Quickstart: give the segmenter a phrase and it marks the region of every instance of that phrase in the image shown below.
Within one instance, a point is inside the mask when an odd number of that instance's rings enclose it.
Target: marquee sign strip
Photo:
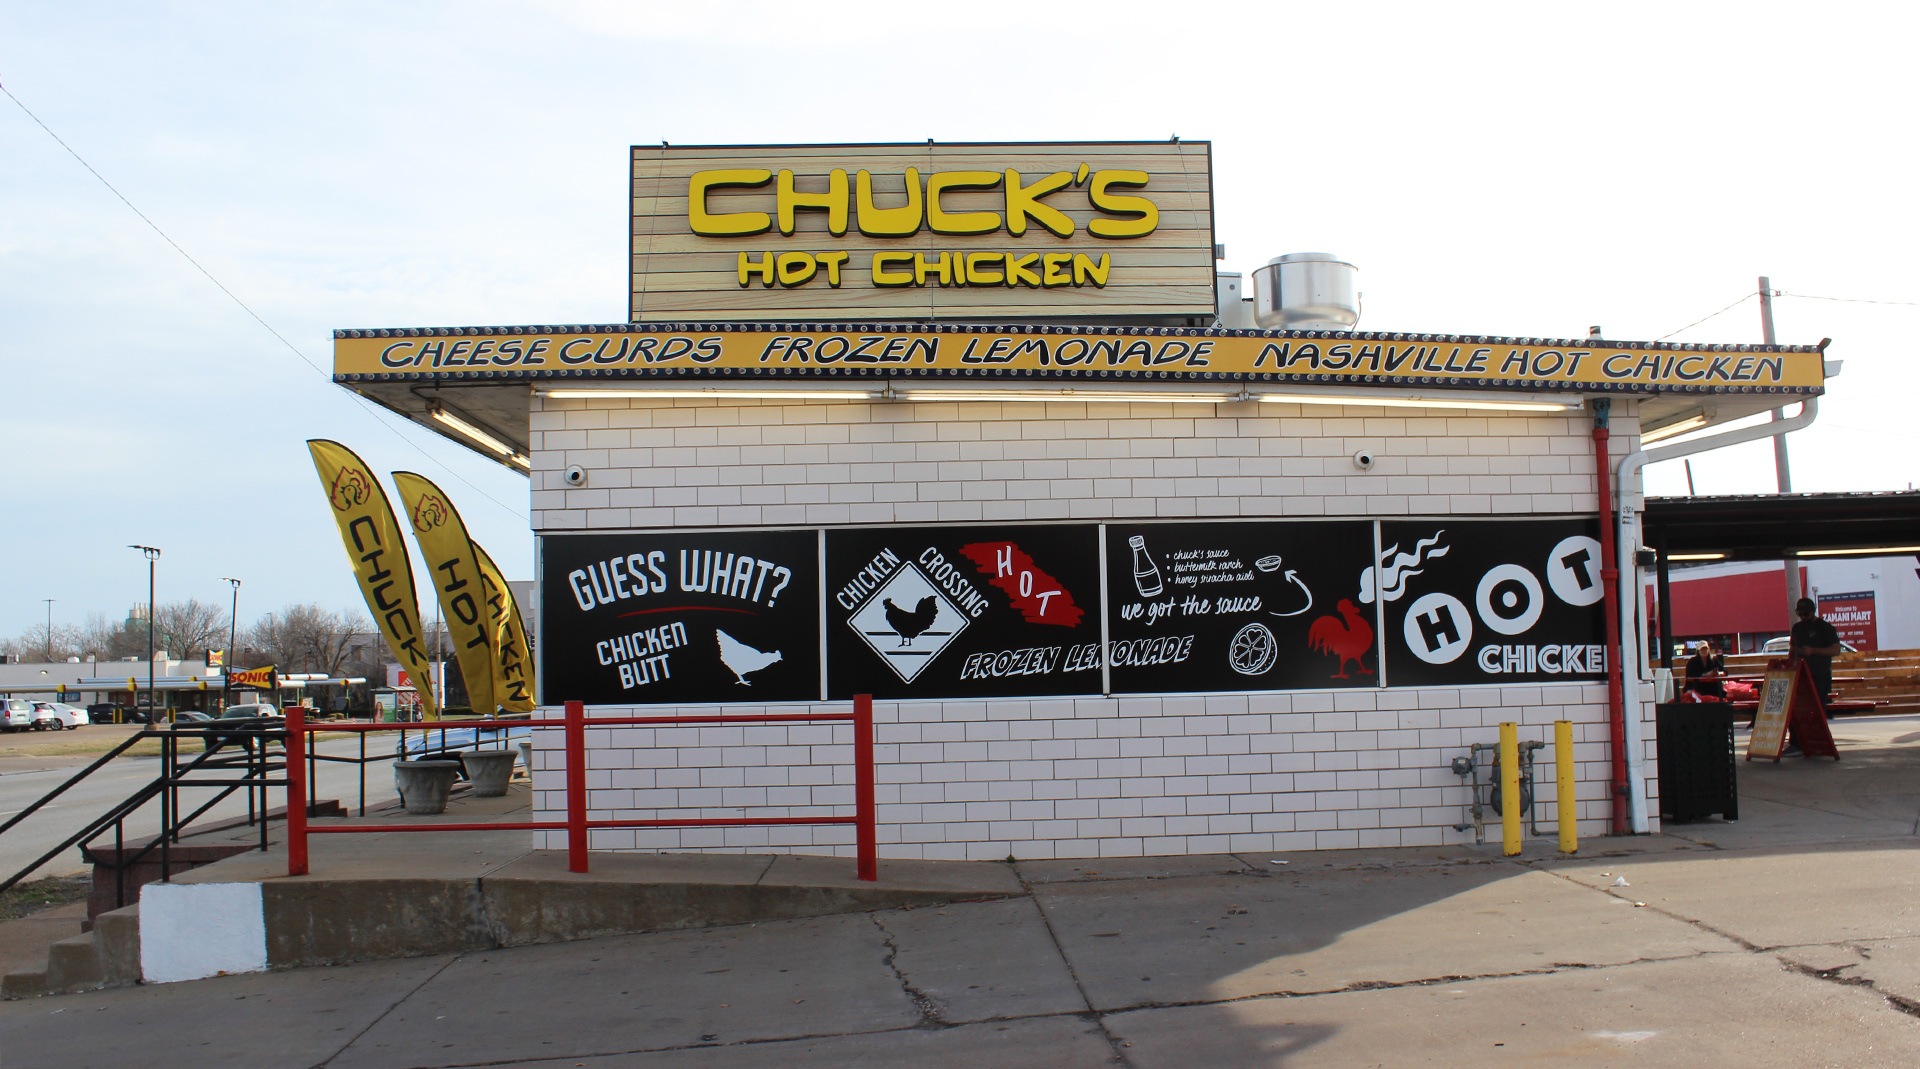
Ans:
[[[955,324],[686,322],[682,323],[335,330],[336,382],[627,380],[856,380],[933,379],[1371,385],[1717,394],[1824,393],[1823,346],[1728,345],[1404,333]]]

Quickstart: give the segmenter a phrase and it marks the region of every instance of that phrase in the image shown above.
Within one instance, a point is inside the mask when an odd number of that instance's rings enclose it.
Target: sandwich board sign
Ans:
[[[1827,725],[1824,709],[1805,660],[1776,659],[1769,662],[1755,714],[1746,757],[1749,761],[1756,757],[1769,758],[1777,763],[1786,746],[1789,729],[1805,756],[1829,756],[1839,759],[1838,751]]]

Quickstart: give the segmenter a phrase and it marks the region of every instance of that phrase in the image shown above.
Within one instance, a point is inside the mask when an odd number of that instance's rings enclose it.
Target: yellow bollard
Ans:
[[[1559,848],[1562,853],[1576,853],[1578,847],[1576,811],[1572,724],[1570,720],[1557,720],[1555,724],[1555,749]]]
[[[1499,726],[1499,757],[1501,765],[1503,852],[1506,856],[1518,855],[1522,848],[1521,800],[1517,727],[1516,722],[1502,722]]]

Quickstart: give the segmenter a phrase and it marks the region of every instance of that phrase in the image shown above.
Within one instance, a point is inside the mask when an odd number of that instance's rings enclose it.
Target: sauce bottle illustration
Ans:
[[[1138,592],[1143,598],[1153,598],[1159,596],[1163,590],[1162,580],[1157,566],[1145,547],[1144,536],[1135,535],[1130,537],[1129,544],[1133,552],[1133,572]]]

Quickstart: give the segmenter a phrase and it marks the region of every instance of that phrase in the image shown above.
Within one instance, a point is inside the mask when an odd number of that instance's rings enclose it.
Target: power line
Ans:
[[[1691,329],[1719,316],[1758,295],[1754,293],[1747,293],[1740,298],[1715,312],[1683,327],[1654,340],[1664,340]]]
[[[7,88],[0,83],[0,92],[4,94],[116,197],[215,286],[305,364],[332,383],[332,377],[293,343],[250,307],[136,206]],[[523,513],[507,505],[472,483],[386,421],[380,409],[352,391],[347,394],[380,425],[423,456],[474,491],[516,517],[524,518]]]
[[[1852,303],[1864,303],[1886,305],[1911,306],[1920,306],[1920,302],[1879,300],[1837,297],[1811,295],[1788,293],[1781,291],[1781,296]]]

